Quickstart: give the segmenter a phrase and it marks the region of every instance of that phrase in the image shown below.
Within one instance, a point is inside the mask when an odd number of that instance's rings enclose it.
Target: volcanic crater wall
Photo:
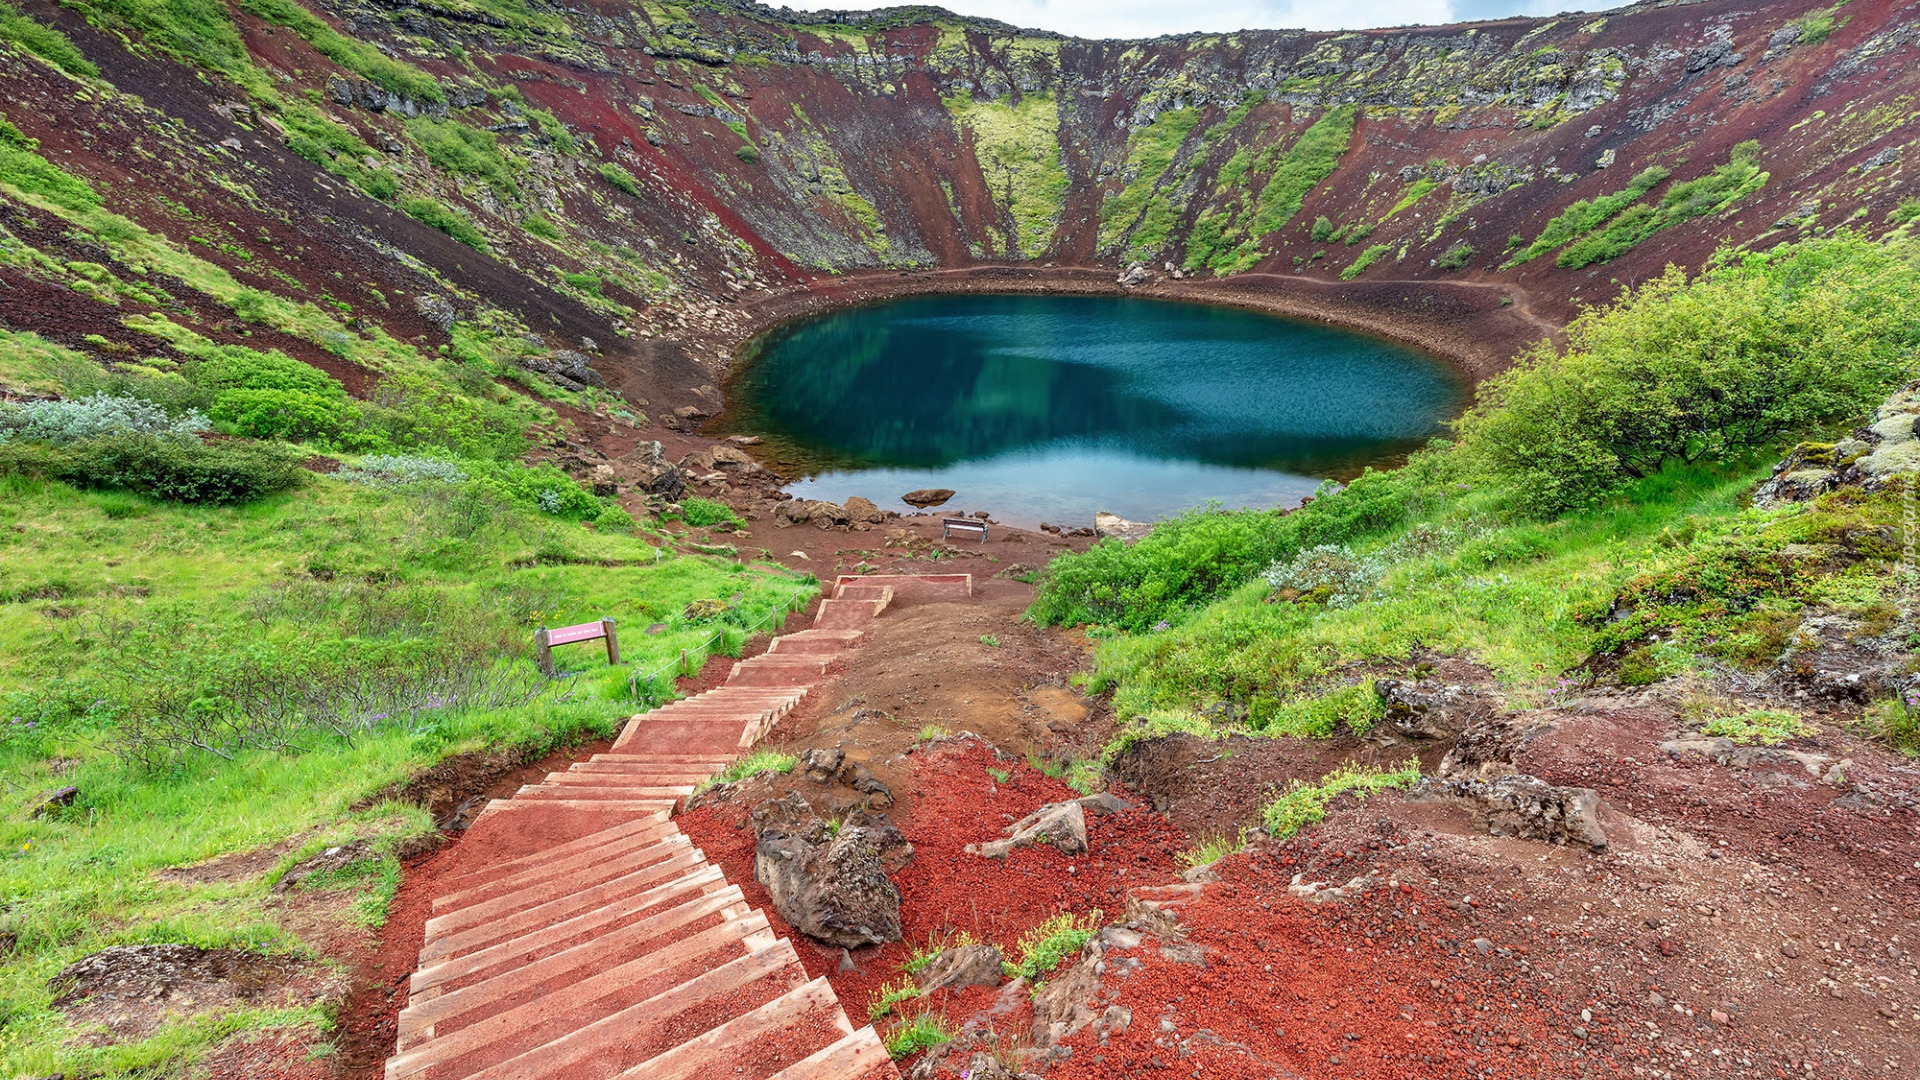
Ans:
[[[1674,262],[1696,268],[1723,242],[1760,247],[1845,226],[1882,235],[1920,217],[1909,174],[1920,88],[1920,9],[1894,0],[1654,3],[1598,14],[1344,33],[1267,31],[1089,42],[916,8],[873,13],[796,13],[744,2],[539,4],[520,0],[185,0],[168,6],[127,0],[23,0],[22,13],[72,40],[78,64],[13,33],[0,58],[1,112],[42,158],[96,186],[108,207],[258,290],[344,305],[365,326],[429,351],[462,326],[540,355],[579,349],[628,396],[713,399],[731,346],[797,293],[830,295],[865,273],[867,292],[924,287],[895,273],[1013,264],[1183,282],[1246,302],[1288,294],[1393,320],[1412,283],[1483,290],[1545,328]],[[168,350],[115,297],[81,285],[73,263],[125,268],[119,251],[47,226],[41,206],[0,175],[0,221],[10,231],[0,280],[37,300],[4,305],[6,325],[112,358]],[[237,333],[232,313],[183,282],[175,315],[215,341]],[[313,335],[278,332],[275,345],[340,370],[341,353]]]

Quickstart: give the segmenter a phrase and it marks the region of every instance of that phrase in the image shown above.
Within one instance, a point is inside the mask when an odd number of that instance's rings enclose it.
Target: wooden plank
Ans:
[[[549,922],[613,905],[636,893],[669,895],[678,888],[689,888],[699,883],[705,871],[714,870],[697,849],[693,849],[586,890],[568,890],[564,882],[554,889],[543,888],[530,897],[514,894],[429,920],[421,956],[423,963],[536,930]],[[448,920],[457,930],[435,927],[442,920]]]
[[[475,1074],[465,1080],[521,1080],[525,1078],[575,1075],[570,1069],[583,1060],[604,1053],[608,1046],[630,1042],[634,1032],[663,1022],[713,996],[728,993],[792,966],[800,977],[805,977],[790,944],[783,941],[780,947],[743,957],[643,1002],[602,1019],[543,1046]],[[651,1061],[621,1074],[621,1078],[658,1078],[667,1074],[648,1071]],[[769,1003],[775,1006],[818,984],[824,986],[824,980],[816,980]],[[688,1069],[697,1067],[708,1059],[699,1056],[685,1063]],[[763,1006],[748,1016],[766,1011],[770,1006]]]
[[[619,1074],[614,1080],[680,1080],[716,1059],[724,1060],[728,1049],[794,1025],[816,1009],[837,1008],[837,999],[824,978],[819,978],[656,1057]]]
[[[496,895],[529,887],[540,881],[563,874],[599,873],[608,877],[624,871],[616,863],[631,856],[656,849],[661,858],[676,848],[691,849],[691,841],[669,822],[659,822],[646,829],[606,843],[569,851],[556,848],[543,860],[531,860],[514,871],[438,897],[433,902],[434,914],[443,914]],[[572,877],[576,884],[588,884],[577,877]],[[643,865],[646,860],[631,865]]]
[[[872,1027],[866,1027],[852,1033],[796,1063],[774,1074],[767,1080],[858,1080],[871,1071],[887,1064],[891,1059],[884,1045]]]
[[[430,1039],[388,1061],[388,1078],[408,1076],[507,1037],[520,1030],[551,1022],[565,1014],[585,1014],[593,1003],[643,979],[732,944],[739,950],[745,934],[737,921],[730,921],[626,962],[584,977],[558,990]],[[523,990],[530,984],[582,966],[584,949],[575,949],[529,966],[427,1003],[429,1007],[441,1006],[442,1012],[426,1012],[412,1018],[416,1024],[436,1025]],[[731,957],[728,961],[761,957],[759,975],[766,975],[798,959],[787,946],[787,959],[768,956],[777,949]],[[611,949],[619,944],[602,941],[588,944]],[[403,1013],[402,1030],[409,1025]],[[581,1027],[588,1021],[581,1015]]]

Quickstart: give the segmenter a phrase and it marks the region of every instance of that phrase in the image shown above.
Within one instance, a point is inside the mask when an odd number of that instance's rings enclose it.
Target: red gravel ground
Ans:
[[[851,970],[842,970],[842,950],[821,946],[797,935],[780,918],[753,876],[753,838],[744,804],[708,805],[678,818],[682,830],[745,891],[748,901],[766,911],[776,932],[792,938],[810,975],[827,976],[852,1019],[864,1023],[867,1006],[881,986],[899,979],[903,963],[920,947],[961,931],[1008,951],[1023,934],[1057,913],[1101,910],[1109,922],[1120,917],[1130,886],[1168,883],[1177,875],[1176,855],[1188,846],[1184,835],[1145,809],[1088,818],[1089,851],[1070,858],[1047,846],[1017,849],[1001,860],[966,854],[965,845],[996,838],[1002,828],[1045,804],[1078,797],[1070,787],[976,742],[965,741],[922,754],[913,776],[909,816],[897,823],[915,848],[912,860],[893,878],[902,893],[903,941],[850,953]],[[923,1004],[935,1011],[948,1004],[955,1022],[992,999],[995,992],[981,987],[950,1003],[934,998]],[[993,783],[987,768],[1008,770],[1008,783]]]

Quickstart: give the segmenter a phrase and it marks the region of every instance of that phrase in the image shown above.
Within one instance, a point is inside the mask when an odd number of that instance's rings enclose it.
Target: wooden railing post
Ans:
[[[606,641],[607,656],[609,664],[616,666],[620,664],[619,652],[614,619],[605,617],[600,620]]]
[[[549,677],[554,676],[554,671],[549,632],[544,626],[537,630],[535,637],[537,660],[540,670]]]

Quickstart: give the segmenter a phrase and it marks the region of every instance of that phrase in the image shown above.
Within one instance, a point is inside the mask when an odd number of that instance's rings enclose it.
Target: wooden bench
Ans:
[[[605,640],[609,665],[618,665],[620,661],[614,619],[603,618],[599,621],[552,629],[542,627],[536,631],[535,641],[540,669],[550,677],[555,674],[551,651],[553,646],[601,639]]]
[[[983,545],[988,537],[988,527],[987,522],[969,519],[942,518],[943,529],[942,536],[943,541],[950,538],[956,532],[968,537],[976,537]]]

